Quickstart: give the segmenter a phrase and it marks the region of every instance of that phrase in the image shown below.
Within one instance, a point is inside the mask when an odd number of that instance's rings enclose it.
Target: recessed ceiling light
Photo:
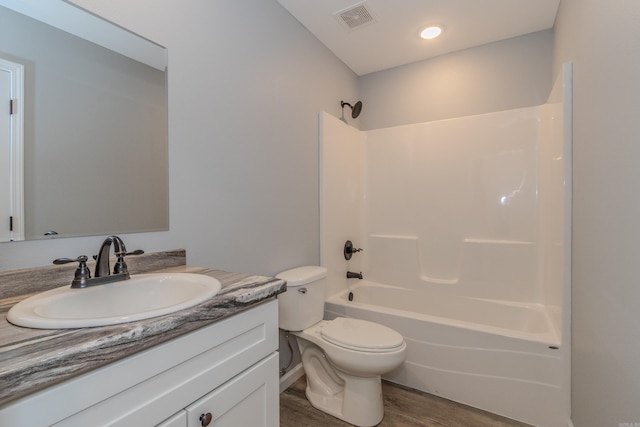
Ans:
[[[442,32],[442,28],[437,26],[430,26],[432,27],[425,28],[420,34],[420,36],[424,39],[433,39],[439,36]]]

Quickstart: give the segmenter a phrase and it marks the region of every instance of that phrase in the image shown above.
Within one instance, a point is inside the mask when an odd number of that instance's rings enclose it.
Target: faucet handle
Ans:
[[[81,255],[75,259],[67,258],[59,258],[54,260],[52,264],[60,265],[75,262],[79,263],[78,267],[75,272],[71,287],[84,287],[87,279],[90,279],[91,277],[90,271],[86,264],[88,257],[85,255]]]
[[[128,267],[124,259],[125,256],[134,255],[139,255],[144,254],[144,250],[139,249],[129,252],[120,252],[116,253],[116,262],[113,270],[113,274],[128,274]],[[96,260],[98,259],[98,255],[92,255],[93,259]]]
[[[141,255],[145,253],[144,250],[139,249],[133,251],[124,253],[123,255],[127,256],[132,255]],[[95,260],[97,260],[98,256],[99,255],[94,255],[91,257]]]
[[[113,272],[115,274],[128,274],[128,267],[124,259],[125,256],[134,255],[139,255],[144,254],[144,251],[140,249],[129,252],[122,252],[116,253],[117,260],[116,261]]]
[[[344,246],[343,252],[345,260],[350,260],[353,254],[359,252],[363,251],[363,249],[359,248],[355,248],[353,244],[350,240],[347,240]]]
[[[86,262],[89,258],[85,255],[81,255],[75,259],[69,258],[60,258],[53,260],[53,264],[57,265],[61,265],[73,262],[87,263]]]

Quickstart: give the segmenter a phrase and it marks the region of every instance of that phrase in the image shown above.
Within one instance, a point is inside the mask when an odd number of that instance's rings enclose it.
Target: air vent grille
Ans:
[[[337,12],[333,14],[344,27],[349,31],[351,31],[376,22],[377,18],[374,12],[373,12],[364,2]]]

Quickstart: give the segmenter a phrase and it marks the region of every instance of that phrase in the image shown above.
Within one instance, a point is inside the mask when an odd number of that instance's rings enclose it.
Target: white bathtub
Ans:
[[[356,286],[328,299],[325,308],[326,319],[344,316],[374,321],[395,329],[404,336],[408,346],[406,364],[384,377],[388,380],[531,424],[545,427],[566,426],[566,386],[562,376],[564,350],[550,316],[543,306],[506,303],[479,299],[431,295],[425,292],[387,286],[361,280]],[[349,292],[353,293],[353,301],[349,301]]]

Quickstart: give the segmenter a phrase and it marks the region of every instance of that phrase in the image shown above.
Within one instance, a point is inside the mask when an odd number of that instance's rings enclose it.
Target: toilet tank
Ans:
[[[324,315],[324,307],[327,269],[319,266],[304,266],[281,272],[276,277],[287,281],[287,292],[278,295],[279,305],[279,328],[290,331],[301,331],[322,320]]]

